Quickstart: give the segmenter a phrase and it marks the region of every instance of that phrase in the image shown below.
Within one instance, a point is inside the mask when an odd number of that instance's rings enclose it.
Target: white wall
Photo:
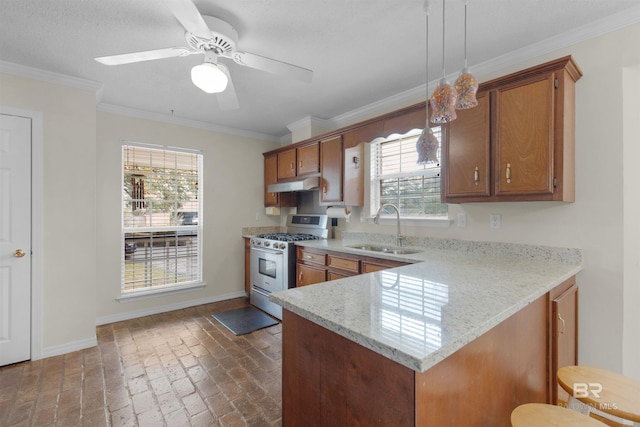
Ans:
[[[244,290],[244,269],[242,227],[279,224],[279,217],[264,216],[263,197],[263,152],[275,148],[278,144],[199,129],[129,117],[103,112],[97,112],[97,190],[97,242],[97,323],[101,324],[178,307],[192,305],[240,295]],[[120,302],[115,299],[120,295],[120,266],[121,158],[121,144],[123,140],[195,149],[203,151],[203,277],[208,286],[202,290],[136,301]],[[261,220],[256,220],[256,212],[261,213]]]
[[[626,374],[640,380],[640,333],[639,329],[640,321],[640,311],[638,307],[640,303],[640,190],[638,186],[640,182],[640,169],[638,165],[640,153],[640,64],[623,69],[623,185],[624,247],[624,282],[623,329],[623,369]]]
[[[95,253],[96,241],[96,203],[95,199],[96,181],[96,127],[95,92],[0,73],[0,105],[41,112],[43,119],[43,194],[42,255],[42,355],[64,352],[64,348],[88,346],[95,342],[95,317],[96,261]]]
[[[640,117],[638,106],[638,90],[625,94],[632,99],[623,105],[623,90],[632,85],[623,80],[623,69],[640,65],[640,51],[635,43],[640,37],[640,25],[635,25],[522,63],[489,76],[476,76],[483,81],[569,54],[573,55],[584,75],[576,86],[576,203],[544,202],[497,203],[475,203],[449,206],[450,218],[455,219],[458,212],[467,212],[467,228],[429,228],[403,226],[402,234],[412,235],[509,242],[580,248],[584,251],[584,271],[577,276],[580,290],[579,352],[580,363],[599,366],[633,376],[640,380],[638,318],[640,275],[638,267],[638,246],[637,213],[640,202],[637,187],[639,180],[637,163],[638,125]],[[347,225],[340,221],[341,229],[394,233],[393,226],[353,221]],[[502,213],[502,229],[494,230],[489,229],[489,213]],[[634,226],[632,236],[623,227],[623,217],[637,214],[626,223]],[[623,192],[623,182],[634,186]],[[632,267],[624,263],[635,262]]]

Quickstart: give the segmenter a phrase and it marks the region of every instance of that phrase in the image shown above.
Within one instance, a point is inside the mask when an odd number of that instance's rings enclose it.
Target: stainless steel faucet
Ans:
[[[396,213],[397,221],[396,245],[399,247],[404,245],[405,237],[400,235],[400,215],[398,207],[396,205],[389,203],[384,203],[379,209],[376,214],[374,218],[374,224],[379,224],[380,216],[385,207],[390,207],[394,209]]]

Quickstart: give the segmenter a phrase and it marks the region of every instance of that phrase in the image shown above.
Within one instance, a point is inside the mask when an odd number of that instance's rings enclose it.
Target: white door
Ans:
[[[27,360],[31,358],[31,214],[31,119],[27,118],[0,114],[0,366]]]

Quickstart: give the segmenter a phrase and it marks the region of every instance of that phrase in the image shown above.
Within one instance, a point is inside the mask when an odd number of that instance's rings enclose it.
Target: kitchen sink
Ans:
[[[406,248],[394,246],[388,246],[368,244],[355,244],[353,245],[347,245],[346,247],[368,251],[383,253],[396,254],[410,254],[419,253],[423,251],[419,249]]]

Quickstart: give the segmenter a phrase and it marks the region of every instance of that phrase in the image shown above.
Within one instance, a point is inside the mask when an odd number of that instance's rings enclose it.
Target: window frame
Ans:
[[[368,182],[369,192],[368,220],[372,221],[380,205],[380,183],[381,179],[377,174],[377,164],[376,166],[378,145],[398,140],[413,138],[420,135],[423,129],[413,129],[403,134],[392,134],[385,138],[377,138],[369,144],[370,149],[368,150],[369,158],[367,163],[369,170],[369,178]],[[441,193],[439,193],[440,203],[446,207],[446,212],[440,215],[410,215],[404,214],[401,210],[400,215],[403,223],[408,223],[413,225],[437,227],[448,227],[452,222],[449,218],[449,205],[441,202]],[[388,210],[382,212],[379,222],[383,224],[395,224],[396,218],[395,212]],[[396,177],[407,177],[427,175],[429,172],[417,172],[397,173],[392,175]],[[446,130],[444,126],[440,126],[441,138],[444,138]],[[429,168],[433,170],[438,169],[437,173],[441,175],[442,169],[442,165],[438,168]],[[440,176],[440,185],[442,185],[442,176]],[[441,154],[442,148],[439,149]]]
[[[155,144],[149,144],[125,140],[121,142],[120,175],[120,183],[121,187],[120,196],[120,219],[121,223],[120,232],[120,294],[116,299],[124,302],[150,298],[161,295],[180,293],[200,289],[207,285],[203,280],[203,258],[202,254],[203,246],[203,163],[203,153],[199,150]],[[197,216],[198,220],[196,225],[187,225],[146,226],[140,227],[125,225],[125,208],[126,198],[124,193],[125,165],[125,147],[130,147],[179,153],[193,154],[197,156]],[[125,289],[125,265],[126,261],[125,238],[128,233],[141,232],[151,233],[166,232],[176,233],[180,231],[187,231],[187,229],[196,231],[196,242],[194,246],[197,254],[196,259],[196,277],[192,280],[143,287],[135,289]]]

